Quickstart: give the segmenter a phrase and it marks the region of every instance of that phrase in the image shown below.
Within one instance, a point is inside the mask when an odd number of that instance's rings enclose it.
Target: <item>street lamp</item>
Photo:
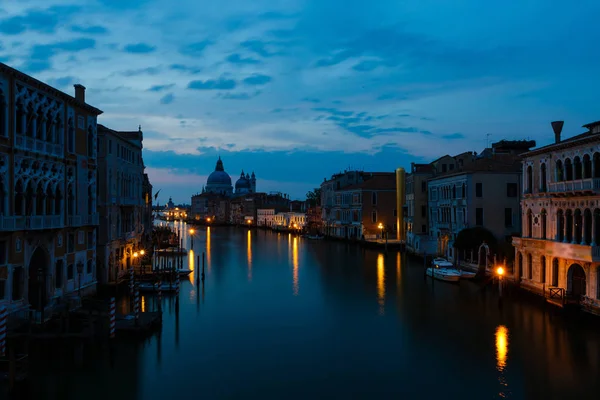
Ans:
[[[501,266],[499,266],[496,271],[499,279],[499,296],[502,297],[502,279],[505,272],[503,267]]]
[[[378,229],[380,229],[380,236],[383,240],[383,224],[381,223],[378,224]]]
[[[191,247],[192,250],[193,248],[193,236],[195,232],[196,231],[192,228],[193,229],[190,229]]]

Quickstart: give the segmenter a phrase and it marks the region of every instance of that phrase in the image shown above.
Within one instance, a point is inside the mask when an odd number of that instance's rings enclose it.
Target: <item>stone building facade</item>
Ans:
[[[75,84],[75,98],[18,71],[0,63],[0,306],[7,307],[10,313],[33,311],[37,319],[48,318],[59,303],[78,302],[78,291],[88,293],[96,290],[96,239],[98,223],[96,208],[97,161],[97,117],[103,112],[85,102],[85,87]]]
[[[555,143],[534,150],[524,154],[523,195],[521,202],[523,215],[522,236],[512,238],[515,249],[515,266],[514,275],[523,287],[544,296],[554,302],[571,302],[580,304],[588,311],[600,314],[600,122],[585,125],[587,132],[561,141],[562,122],[552,123],[555,130]]]

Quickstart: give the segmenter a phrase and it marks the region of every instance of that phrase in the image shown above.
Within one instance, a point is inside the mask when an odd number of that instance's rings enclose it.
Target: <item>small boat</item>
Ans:
[[[178,274],[181,276],[186,276],[190,275],[193,271],[194,270],[188,269],[178,269]]]
[[[454,268],[453,264],[444,259],[440,258],[437,258],[433,260],[431,267],[427,268],[426,275],[434,278],[440,280],[448,282],[458,282],[461,277],[461,272]]]
[[[184,248],[179,249],[179,248],[174,247],[170,247],[166,249],[160,249],[156,252],[160,255],[168,255],[166,256],[173,255],[186,255],[188,251]]]
[[[308,235],[307,238],[313,240],[320,240],[324,238],[323,236],[315,235]]]
[[[461,278],[466,279],[471,279],[475,277],[476,276],[476,272],[469,271],[465,270],[460,270]]]
[[[149,282],[141,282],[138,287],[140,292],[156,292],[158,287],[155,283]],[[161,291],[162,292],[175,292],[176,288],[176,284],[174,282],[172,283],[166,282],[162,282],[161,287],[160,285]]]

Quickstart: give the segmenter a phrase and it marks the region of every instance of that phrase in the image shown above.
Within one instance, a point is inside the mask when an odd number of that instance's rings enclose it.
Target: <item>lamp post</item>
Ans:
[[[503,267],[501,266],[499,266],[496,271],[499,279],[499,296],[502,297],[502,280],[504,273],[505,272]]]
[[[383,224],[381,223],[378,224],[378,229],[380,229],[380,236],[382,240],[383,238]]]
[[[143,266],[141,264],[143,257],[144,259],[145,254],[145,250],[143,249],[142,248],[139,252],[140,256],[140,269],[142,269],[142,271],[140,272],[144,273],[145,271],[143,270]]]
[[[193,245],[194,241],[193,242],[194,237],[193,236],[195,232],[194,228],[190,229],[191,247],[191,249],[193,249]]]

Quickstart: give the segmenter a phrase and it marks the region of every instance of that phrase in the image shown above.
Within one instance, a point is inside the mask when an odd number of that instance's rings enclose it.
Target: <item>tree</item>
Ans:
[[[321,204],[321,188],[315,188],[315,189],[306,193],[306,198],[309,205],[309,207],[313,207],[320,206]]]
[[[488,230],[482,227],[465,228],[459,232],[454,242],[453,247],[459,250],[469,251],[474,250],[478,261],[479,267],[478,276],[483,276],[485,273],[486,262],[481,263],[479,262],[480,258],[479,249],[482,244],[486,243],[489,248],[491,254],[496,252],[498,247],[497,240],[493,234]]]

